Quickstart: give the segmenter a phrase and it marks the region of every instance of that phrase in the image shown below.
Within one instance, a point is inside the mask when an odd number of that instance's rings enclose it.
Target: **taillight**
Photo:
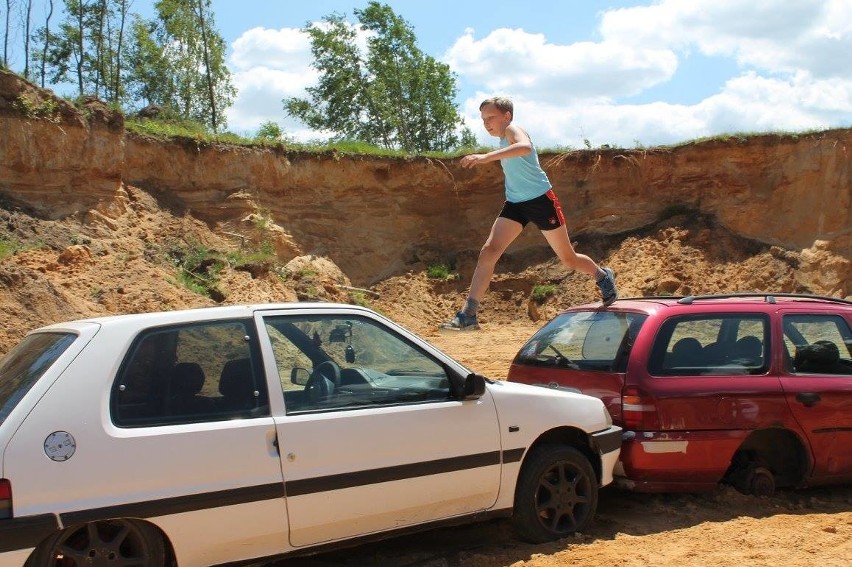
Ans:
[[[12,517],[12,495],[11,482],[6,479],[0,479],[0,519],[7,519]]]
[[[630,387],[623,390],[622,397],[622,419],[624,429],[629,430],[647,431],[659,429],[659,423],[656,405],[653,397],[637,388]]]

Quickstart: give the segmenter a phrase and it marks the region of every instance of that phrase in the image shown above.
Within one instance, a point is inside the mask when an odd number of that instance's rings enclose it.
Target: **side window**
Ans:
[[[269,415],[268,397],[260,365],[252,354],[251,325],[242,321],[228,321],[155,329],[144,332],[134,341],[122,366],[113,388],[111,402],[113,421],[117,426],[136,427],[210,421]]]
[[[852,375],[852,332],[846,321],[841,316],[813,314],[815,315],[786,315],[783,320],[787,367],[788,371],[800,374],[827,374]]]
[[[450,382],[444,367],[433,358],[381,324],[364,317],[316,316],[281,316],[265,318],[265,326],[273,350],[288,414],[306,411],[336,411],[372,406],[423,403],[450,399]]]
[[[656,340],[649,363],[649,371],[656,375],[729,375],[762,374],[768,371],[769,362],[768,349],[768,318],[761,314],[751,314],[741,315],[732,314],[726,315],[675,317],[665,322]]]

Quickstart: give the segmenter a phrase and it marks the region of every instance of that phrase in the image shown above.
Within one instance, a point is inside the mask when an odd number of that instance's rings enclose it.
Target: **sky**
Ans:
[[[554,149],[608,145],[629,148],[672,144],[720,134],[810,130],[852,126],[852,0],[555,0],[536,4],[504,0],[385,0],[387,4],[413,27],[421,51],[449,65],[457,80],[457,106],[482,145],[497,146],[481,125],[478,107],[483,98],[508,95],[515,103],[514,122],[529,132],[536,146]],[[266,121],[276,122],[291,140],[310,141],[323,138],[283,112],[283,97],[302,97],[318,76],[311,66],[310,43],[301,28],[335,12],[356,23],[353,9],[366,7],[368,0],[213,0],[214,24],[228,45],[227,63],[239,95],[227,113],[228,130],[250,136]],[[153,0],[135,0],[131,9],[149,18],[153,13]]]

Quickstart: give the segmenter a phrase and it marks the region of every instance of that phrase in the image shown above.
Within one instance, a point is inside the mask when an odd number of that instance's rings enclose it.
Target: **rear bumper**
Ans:
[[[748,433],[744,431],[645,432],[623,431],[619,464],[615,466],[615,485],[639,492],[683,492],[712,490],[723,478],[730,465],[732,457]]]
[[[49,514],[40,514],[42,515],[5,519],[0,520],[0,566],[7,564],[6,559],[18,556],[23,553],[27,556],[30,550],[35,547],[48,536],[54,533],[60,528],[56,516]]]

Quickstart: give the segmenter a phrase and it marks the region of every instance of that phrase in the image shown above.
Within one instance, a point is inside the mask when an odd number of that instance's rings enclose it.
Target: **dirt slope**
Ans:
[[[563,271],[536,231],[529,229],[500,263],[481,315],[482,332],[455,336],[439,335],[434,329],[460,306],[481,244],[500,204],[499,169],[461,170],[453,160],[364,158],[331,154],[319,157],[278,149],[210,146],[187,140],[170,143],[124,135],[121,116],[92,101],[84,113],[0,70],[0,318],[0,354],[5,353],[31,327],[91,315],[175,309],[224,303],[319,300],[366,303],[420,334],[468,366],[494,378],[504,378],[511,358],[528,336],[562,306],[597,299],[590,279]],[[597,150],[542,157],[566,206],[570,228],[578,249],[615,268],[622,296],[740,291],[793,291],[848,296],[852,287],[852,204],[849,149],[852,129],[790,137],[768,136],[705,143],[674,150]],[[293,562],[285,565],[601,565],[846,565],[852,555],[852,487],[783,493],[769,500],[754,500],[724,488],[706,495],[646,496],[605,489],[597,522],[588,533],[547,545],[527,546],[510,537],[503,523],[448,530]],[[450,264],[458,277],[442,280],[427,277],[427,268],[439,262]],[[542,304],[531,299],[532,289],[539,284],[555,284],[555,292]]]

